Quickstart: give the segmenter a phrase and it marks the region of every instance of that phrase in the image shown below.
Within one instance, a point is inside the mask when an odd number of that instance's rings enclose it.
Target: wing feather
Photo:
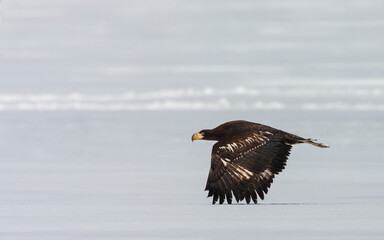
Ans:
[[[269,131],[259,131],[251,131],[241,132],[222,141],[217,142],[212,149],[211,161],[211,165],[205,190],[208,190],[208,197],[213,196],[213,205],[218,201],[221,205],[226,198],[228,204],[232,203],[232,192],[237,202],[244,200],[249,204],[251,200],[257,204],[257,195],[264,200],[264,195],[268,193],[268,189],[273,181],[273,178],[285,168],[287,159],[290,153],[291,145],[287,145],[284,135],[277,132]]]
[[[252,199],[255,204],[257,203],[257,196],[255,191],[253,191],[255,190],[251,191],[251,195]]]
[[[250,202],[250,195],[251,195],[249,190],[247,190],[245,196],[245,198],[248,205]]]

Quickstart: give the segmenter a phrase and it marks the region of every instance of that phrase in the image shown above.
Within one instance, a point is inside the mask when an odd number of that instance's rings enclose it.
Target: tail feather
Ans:
[[[321,143],[316,143],[317,139],[312,139],[310,138],[306,139],[289,133],[285,133],[285,143],[289,145],[293,145],[297,144],[306,143],[313,145],[317,147],[324,148],[329,148],[329,146],[325,144]]]
[[[307,143],[313,145],[317,147],[324,148],[329,148],[329,146],[325,144],[321,143],[317,143],[317,141],[316,143],[317,139],[312,139],[308,138],[310,139],[305,139],[300,141],[300,142],[305,143]]]

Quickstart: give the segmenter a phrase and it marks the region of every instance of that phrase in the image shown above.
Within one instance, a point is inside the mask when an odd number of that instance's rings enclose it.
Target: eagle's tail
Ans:
[[[317,141],[316,143],[317,139],[312,139],[308,138],[310,139],[306,139],[299,141],[302,143],[307,143],[313,145],[317,147],[324,148],[329,148],[329,146],[325,144],[321,143],[317,143]]]
[[[291,134],[287,133],[285,134],[286,140],[286,144],[291,145],[299,144],[303,143],[307,143],[313,145],[317,147],[324,148],[329,148],[329,146],[325,144],[316,142],[317,140],[318,139],[313,139],[309,138],[307,139]]]

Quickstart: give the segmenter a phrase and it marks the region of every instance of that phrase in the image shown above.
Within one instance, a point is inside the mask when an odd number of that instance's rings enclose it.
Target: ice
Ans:
[[[0,123],[2,161],[0,178],[1,184],[0,211],[1,238],[6,239],[74,239],[229,239],[235,236],[244,238],[258,236],[280,239],[324,239],[380,239],[384,233],[382,229],[384,205],[384,179],[382,175],[383,164],[379,150],[383,143],[381,133],[384,128],[381,114],[371,112],[357,118],[355,112],[343,113],[315,112],[314,113],[261,111],[207,112],[192,111],[172,112],[167,111],[131,112],[10,112],[1,114]],[[203,128],[210,128],[233,118],[259,121],[305,137],[314,137],[330,145],[330,149],[321,149],[308,145],[294,146],[287,168],[277,176],[266,198],[257,205],[236,204],[230,205],[213,205],[203,192],[210,162],[211,142],[190,142],[190,135]]]
[[[383,147],[384,117],[384,30],[383,2],[379,0],[355,1],[333,0],[279,1],[177,0],[129,0],[125,1],[77,0],[56,1],[44,0],[0,1],[0,240],[106,239],[383,239],[384,207]],[[204,189],[208,173],[212,143],[202,141],[191,143],[191,135],[199,130],[212,128],[224,122],[238,119],[259,122],[330,145],[330,149],[320,149],[307,144],[294,146],[286,169],[276,177],[265,199],[257,205],[236,204],[212,205]]]

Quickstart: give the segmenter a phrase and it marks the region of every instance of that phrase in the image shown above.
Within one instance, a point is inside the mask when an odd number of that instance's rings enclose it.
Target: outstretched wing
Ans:
[[[219,200],[220,205],[227,199],[228,204],[232,204],[232,193],[237,202],[241,201],[245,198],[248,204],[251,198],[257,204],[257,195],[263,200],[273,180],[274,176],[284,169],[291,149],[291,145],[286,144],[285,135],[278,132],[262,131],[255,130],[251,131],[241,132],[223,141],[219,141],[213,146],[211,158],[211,165],[205,190],[209,191],[208,197],[213,196],[213,205]]]

